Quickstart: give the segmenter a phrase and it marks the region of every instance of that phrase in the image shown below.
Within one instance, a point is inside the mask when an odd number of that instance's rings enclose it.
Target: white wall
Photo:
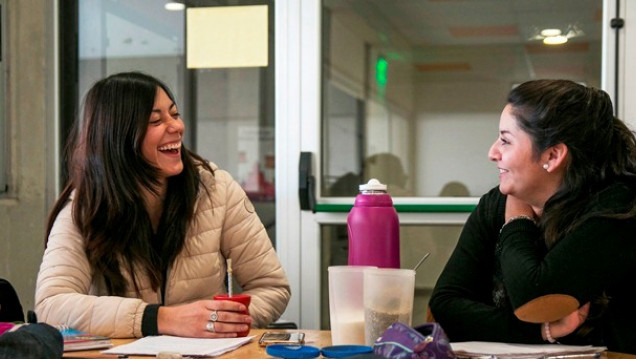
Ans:
[[[446,183],[453,181],[461,182],[467,186],[472,196],[480,196],[495,185],[497,180],[497,171],[495,166],[488,161],[487,154],[488,149],[497,136],[499,113],[494,112],[488,113],[429,113],[422,113],[418,116],[416,150],[417,155],[416,162],[417,193],[424,193],[438,196]]]
[[[415,143],[416,193],[428,196],[438,196],[444,185],[451,181],[459,181],[467,186],[471,196],[478,197],[498,183],[496,168],[488,159],[487,154],[489,148],[498,136],[499,117],[505,103],[505,98],[512,85],[506,82],[483,81],[420,81],[417,90],[417,112],[415,129],[416,137]]]

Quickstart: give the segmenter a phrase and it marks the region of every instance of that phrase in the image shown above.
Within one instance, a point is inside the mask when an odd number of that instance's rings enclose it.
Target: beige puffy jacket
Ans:
[[[164,305],[171,305],[212,298],[216,294],[225,293],[226,258],[232,258],[233,278],[252,297],[250,309],[254,327],[262,327],[277,319],[285,309],[290,297],[290,289],[287,278],[263,225],[242,188],[228,173],[211,164],[215,171],[214,177],[206,171],[201,172],[203,185],[209,190],[211,196],[201,187],[193,221],[188,231],[184,250],[178,255],[169,271],[165,293]],[[91,270],[84,248],[84,241],[73,221],[70,202],[59,214],[52,228],[37,280],[36,295],[36,310],[39,320],[55,325],[63,324],[95,334],[118,338],[142,336],[141,327],[143,312],[148,303],[160,303],[160,294],[152,290],[146,277],[138,271],[141,296],[137,295],[131,283],[125,297],[107,296],[106,292],[91,275]]]

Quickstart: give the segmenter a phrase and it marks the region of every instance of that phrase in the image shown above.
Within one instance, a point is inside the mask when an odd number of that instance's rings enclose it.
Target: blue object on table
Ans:
[[[350,357],[355,355],[371,353],[373,352],[373,348],[369,346],[359,345],[336,345],[322,348],[322,355],[326,358],[345,358]]]
[[[276,344],[272,345],[268,345],[266,348],[266,353],[271,356],[281,358],[287,359],[308,358],[316,358],[320,356],[320,349],[316,347],[306,345],[284,344]]]

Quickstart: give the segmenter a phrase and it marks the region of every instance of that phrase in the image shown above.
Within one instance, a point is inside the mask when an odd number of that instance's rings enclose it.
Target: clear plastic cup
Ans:
[[[363,283],[365,270],[377,268],[376,267],[366,266],[328,266],[329,292],[329,304],[331,336],[333,345],[355,344],[364,345],[365,340],[364,336],[365,326],[364,322],[363,293],[364,288]]]
[[[365,345],[372,346],[375,341],[383,334],[390,325],[396,322],[401,322],[411,327],[413,307],[415,275],[415,271],[411,269],[399,269],[375,268],[364,271],[364,299]]]

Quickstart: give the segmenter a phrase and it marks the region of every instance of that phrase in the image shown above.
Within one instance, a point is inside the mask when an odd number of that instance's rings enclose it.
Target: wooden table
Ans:
[[[264,331],[289,332],[304,332],[306,344],[320,348],[331,345],[331,338],[330,331],[310,330],[277,330],[251,329],[249,336],[254,336],[253,340],[245,345],[235,350],[214,358],[225,359],[266,358],[271,358],[266,353],[265,348],[259,346],[258,340]],[[63,358],[105,358],[113,359],[118,357],[115,355],[108,355],[100,354],[100,350],[92,350],[90,351],[80,351],[64,353]],[[125,344],[135,340],[136,339],[113,339],[114,346]],[[128,358],[153,358],[153,356],[132,356]],[[174,351],[178,351],[177,347]]]
[[[259,346],[258,341],[263,332],[267,331],[286,332],[295,332],[300,331],[306,334],[305,338],[306,344],[320,348],[331,345],[331,338],[330,331],[322,330],[274,330],[252,329],[249,335],[255,337],[251,342],[235,350],[214,358],[225,359],[265,358],[272,358],[266,354],[265,348]],[[108,359],[113,359],[118,357],[115,355],[108,355],[100,354],[100,350],[94,350],[90,351],[80,351],[64,353],[63,358],[84,358],[91,359],[95,358]],[[601,357],[604,359],[636,359],[636,355],[608,352]],[[135,340],[136,339],[113,339],[114,346],[125,344]],[[137,358],[142,359],[155,358],[151,356],[131,356],[130,359]]]

